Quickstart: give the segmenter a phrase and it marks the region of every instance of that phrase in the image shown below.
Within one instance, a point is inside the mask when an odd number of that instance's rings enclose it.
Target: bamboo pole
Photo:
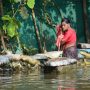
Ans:
[[[37,39],[39,50],[40,53],[43,52],[42,46],[39,34],[38,28],[36,24],[35,15],[33,8],[32,10],[32,17],[34,25],[36,37]]]

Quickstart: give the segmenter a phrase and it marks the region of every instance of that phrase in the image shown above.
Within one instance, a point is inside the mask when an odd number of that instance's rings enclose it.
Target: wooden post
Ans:
[[[84,29],[86,38],[86,42],[89,43],[90,43],[90,37],[88,29],[88,23],[87,19],[88,21],[87,16],[87,9],[86,0],[83,0],[83,8],[84,20]]]

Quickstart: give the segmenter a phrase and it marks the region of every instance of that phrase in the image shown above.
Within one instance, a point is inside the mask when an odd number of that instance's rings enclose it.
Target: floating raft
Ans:
[[[43,54],[37,54],[32,57],[32,58],[40,60],[42,63],[43,64],[45,65],[43,66],[49,66],[54,67],[67,65],[77,62],[77,60],[75,59],[71,59],[66,57],[62,57],[62,53],[64,52],[60,51],[50,51],[52,52],[47,52]]]
[[[67,71],[69,66],[69,70],[72,68],[73,69],[72,65],[76,65],[77,60],[76,59],[72,59],[64,57],[59,57],[61,58],[50,59],[47,61],[43,67],[44,74],[45,73],[49,73],[56,72],[63,73]]]
[[[76,59],[72,59],[64,57],[60,57],[60,58],[49,59],[45,64],[45,66],[49,66],[54,67],[67,65],[72,64],[78,61]]]

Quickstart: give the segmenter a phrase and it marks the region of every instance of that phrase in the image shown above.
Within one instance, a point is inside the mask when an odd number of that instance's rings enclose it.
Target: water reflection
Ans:
[[[73,81],[74,82],[70,81],[62,81],[59,83],[58,90],[76,90],[75,82]]]
[[[0,74],[0,90],[90,90],[90,67],[77,67],[79,68],[75,68],[75,69],[62,74],[54,72],[50,73],[45,73],[41,72],[37,73],[23,73],[15,74],[17,73],[13,74],[9,73]]]
[[[53,73],[55,74],[50,73],[52,74],[44,74],[44,79],[48,79],[52,84],[56,84],[56,88],[57,86],[56,90],[76,90],[75,87],[76,80],[74,76],[72,78],[70,74],[71,73],[68,73],[64,74],[66,73],[62,74]]]

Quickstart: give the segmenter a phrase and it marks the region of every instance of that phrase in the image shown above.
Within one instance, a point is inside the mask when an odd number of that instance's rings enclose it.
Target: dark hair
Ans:
[[[61,23],[64,22],[68,24],[70,24],[70,20],[67,18],[63,18],[61,21]]]

